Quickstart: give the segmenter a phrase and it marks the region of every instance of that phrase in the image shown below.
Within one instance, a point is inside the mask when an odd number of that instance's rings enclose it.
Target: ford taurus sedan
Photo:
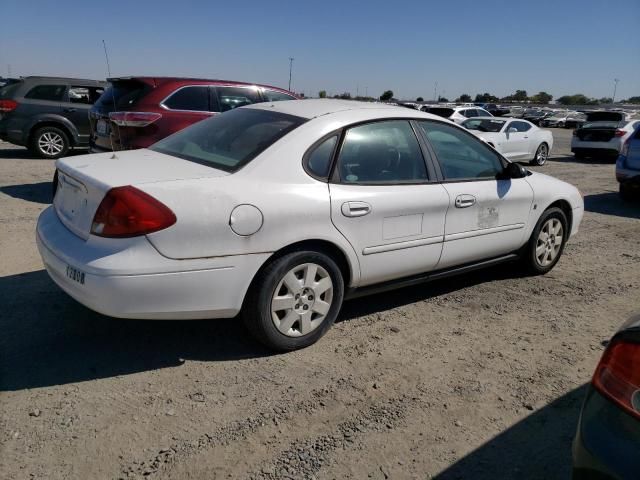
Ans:
[[[527,161],[534,165],[542,166],[546,163],[553,144],[553,137],[551,131],[540,129],[529,121],[516,119],[489,117],[491,118],[479,118],[466,120],[462,125],[484,140],[508,159],[514,161]]]
[[[303,100],[245,106],[197,123],[143,150],[64,158],[57,162],[58,183],[53,205],[42,213],[37,224],[37,241],[44,264],[53,280],[72,297],[93,310],[115,317],[154,319],[230,318],[241,312],[251,334],[270,347],[281,350],[299,349],[318,340],[333,325],[345,298],[450,275],[519,258],[528,270],[541,275],[555,267],[570,236],[575,235],[583,215],[583,200],[576,187],[512,163],[462,127],[436,116],[406,108],[347,101]]]

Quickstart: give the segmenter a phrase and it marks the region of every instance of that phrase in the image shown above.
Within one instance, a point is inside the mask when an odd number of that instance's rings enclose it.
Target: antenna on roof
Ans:
[[[110,65],[105,40],[103,39],[102,41],[105,55],[106,61],[107,66],[108,76],[111,77]]]
[[[111,78],[110,64],[105,40],[102,40],[105,56],[107,66],[108,78]],[[111,143],[111,147],[113,152],[111,159],[116,159],[117,157],[116,152],[113,146],[113,140],[112,142],[111,132],[109,132],[109,138]],[[114,111],[116,110],[116,102],[114,94],[112,93],[111,98],[112,96]],[[118,126],[118,135],[120,139],[121,146],[122,144],[120,133]]]

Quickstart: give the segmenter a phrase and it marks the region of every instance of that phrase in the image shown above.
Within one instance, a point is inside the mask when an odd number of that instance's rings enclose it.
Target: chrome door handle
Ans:
[[[358,217],[366,215],[370,213],[372,209],[370,204],[365,202],[355,201],[343,203],[341,209],[343,215],[347,217]]]
[[[475,197],[471,195],[464,194],[462,195],[458,195],[455,200],[455,207],[458,208],[465,208],[473,206],[476,202],[476,198]]]

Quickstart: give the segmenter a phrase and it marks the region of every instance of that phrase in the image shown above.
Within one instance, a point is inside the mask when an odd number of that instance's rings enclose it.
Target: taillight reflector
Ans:
[[[0,100],[0,112],[5,113],[9,112],[17,108],[19,104],[16,101],[12,100],[2,99],[4,100]]]
[[[624,143],[622,148],[621,151],[621,155],[626,157],[627,156],[628,156],[629,149],[630,147],[631,137],[629,137]]]
[[[134,127],[145,127],[153,123],[162,117],[161,113],[147,112],[121,112],[118,111],[109,113],[110,120],[119,126]]]
[[[108,191],[99,206],[94,216],[91,229],[92,234],[103,237],[114,237],[119,238],[140,236],[167,228],[176,223],[175,214],[166,206],[148,194],[132,186],[114,188]]]
[[[627,133],[623,130],[621,130],[617,129],[615,132],[615,137],[621,137],[625,135]]]
[[[640,418],[640,344],[623,340],[614,340],[605,351],[594,374],[592,382],[594,386],[599,392],[636,418]]]

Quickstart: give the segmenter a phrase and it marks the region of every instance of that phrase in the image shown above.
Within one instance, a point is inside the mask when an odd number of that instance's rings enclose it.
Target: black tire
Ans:
[[[619,186],[619,194],[622,200],[629,202],[634,200],[634,193],[632,189],[627,185],[621,183]]]
[[[530,162],[531,165],[541,166],[545,164],[548,158],[549,152],[548,146],[546,142],[542,142],[538,147],[535,153],[533,158]],[[541,153],[544,152],[544,155]]]
[[[525,268],[530,274],[537,275],[546,274],[556,265],[563,253],[569,233],[567,217],[563,211],[559,208],[554,207],[546,210],[540,217],[527,244],[523,249],[522,256],[522,261]],[[558,250],[551,262],[545,265],[541,264],[536,253],[541,230],[552,219],[558,220],[562,227],[562,239]]]
[[[34,154],[42,158],[51,159],[56,159],[66,155],[70,147],[70,143],[69,138],[66,132],[60,128],[49,126],[38,128],[31,136],[29,146],[30,151]]]
[[[244,302],[242,315],[246,326],[252,336],[261,343],[271,349],[279,351],[290,351],[306,347],[318,341],[329,329],[333,324],[340,310],[344,294],[344,282],[342,273],[334,260],[323,252],[301,250],[290,253],[275,259],[264,268],[255,278]],[[310,333],[298,336],[289,336],[283,333],[277,328],[271,312],[272,300],[276,289],[287,273],[299,266],[306,264],[315,264],[323,268],[331,279],[333,291],[329,309],[323,321]]]

